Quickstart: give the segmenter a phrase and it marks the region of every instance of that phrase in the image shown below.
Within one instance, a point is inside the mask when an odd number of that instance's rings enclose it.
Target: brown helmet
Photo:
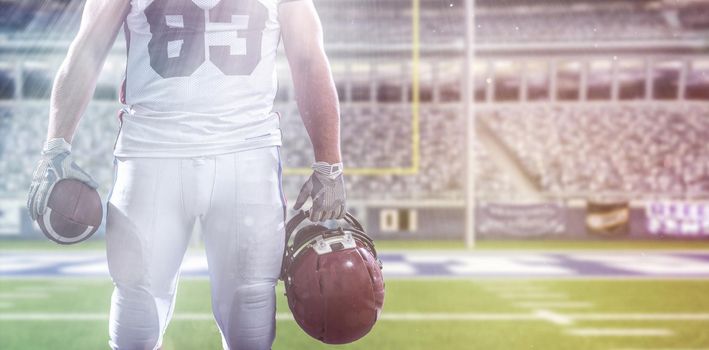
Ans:
[[[294,231],[308,216],[307,212],[301,211],[286,224],[286,248],[283,261],[281,278],[285,283],[286,294],[291,312],[299,326],[309,335],[325,343],[332,344],[343,344],[352,342],[365,336],[373,327],[382,309],[384,296],[384,283],[381,271],[381,263],[378,259],[372,239],[366,235],[361,225],[351,214],[347,213],[344,220],[348,225],[330,229],[322,225],[312,224],[299,229],[294,235],[292,243],[288,243]]]

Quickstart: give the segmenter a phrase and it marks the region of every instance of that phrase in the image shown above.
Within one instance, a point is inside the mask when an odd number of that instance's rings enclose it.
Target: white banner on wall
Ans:
[[[565,217],[566,207],[559,203],[533,203],[529,204],[513,203],[489,203],[483,202],[478,205],[476,214],[477,232],[484,236],[513,237],[527,237],[557,235],[562,235],[566,229],[566,221]]]

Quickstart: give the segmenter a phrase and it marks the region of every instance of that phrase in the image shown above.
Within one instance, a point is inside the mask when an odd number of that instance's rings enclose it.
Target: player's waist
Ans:
[[[185,100],[179,101],[153,101],[146,103],[132,103],[128,102],[126,108],[123,109],[125,115],[136,118],[147,118],[171,120],[175,120],[195,118],[200,118],[194,120],[238,122],[252,120],[260,120],[265,119],[276,113],[272,112],[273,108],[273,102],[263,103],[256,102],[247,104],[232,104],[220,103],[215,96],[208,104],[203,101],[198,103]]]
[[[281,135],[278,114],[269,112],[265,115],[248,117],[232,116],[199,115],[188,113],[163,114],[159,117],[152,115],[141,115],[134,109],[122,115],[122,125],[117,139],[114,153],[118,156],[153,157],[184,157],[213,155],[263,147],[281,145]]]

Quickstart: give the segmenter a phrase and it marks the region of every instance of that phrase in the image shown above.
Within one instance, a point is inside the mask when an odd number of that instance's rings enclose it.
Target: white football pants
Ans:
[[[279,147],[269,147],[210,157],[165,159],[141,158],[117,158],[115,183],[108,204],[106,239],[109,271],[115,286],[111,301],[109,333],[111,348],[135,350],[156,349],[162,344],[162,338],[173,311],[180,266],[188,244],[195,220],[200,220],[203,231],[210,276],[213,312],[222,336],[224,349],[255,350],[270,349],[275,338],[275,286],[279,275],[284,243],[285,202],[281,189]]]

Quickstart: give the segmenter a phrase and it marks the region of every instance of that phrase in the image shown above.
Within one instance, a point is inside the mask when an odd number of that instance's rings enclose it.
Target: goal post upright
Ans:
[[[475,206],[476,190],[475,178],[476,166],[475,134],[476,136],[474,101],[475,96],[474,89],[474,74],[473,63],[475,50],[474,41],[475,24],[474,21],[475,0],[465,0],[465,61],[463,65],[464,69],[465,83],[463,98],[465,114],[466,146],[466,165],[465,198],[465,241],[467,249],[474,249],[476,242]]]

